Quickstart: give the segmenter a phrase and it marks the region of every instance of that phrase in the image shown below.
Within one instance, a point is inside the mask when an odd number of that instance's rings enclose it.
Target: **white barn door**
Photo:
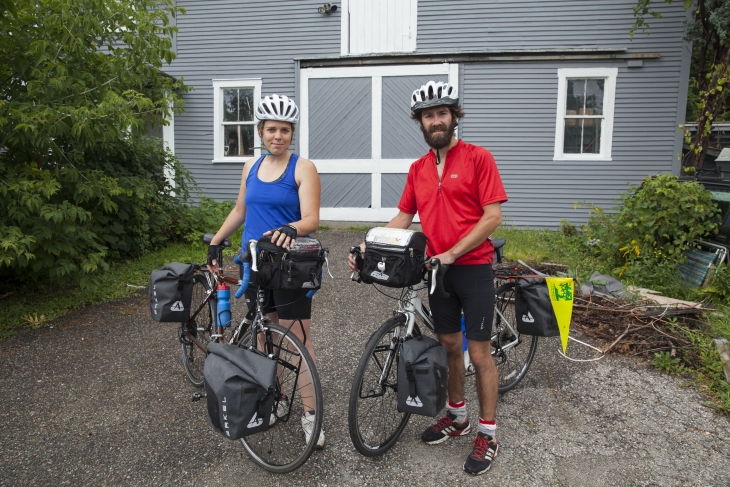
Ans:
[[[328,68],[303,68],[300,73],[300,155],[315,162],[322,181],[321,218],[325,220],[382,222],[390,220],[397,212],[397,207],[410,164],[427,152],[428,148],[416,123],[410,119],[410,94],[430,79],[449,82],[458,88],[458,64],[439,64],[435,65],[416,65]]]

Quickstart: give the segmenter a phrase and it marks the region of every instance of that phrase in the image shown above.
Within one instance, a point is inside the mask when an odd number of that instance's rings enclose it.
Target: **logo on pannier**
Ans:
[[[389,275],[383,273],[378,271],[373,271],[370,275],[374,278],[380,280],[386,281],[389,279]]]
[[[533,317],[528,310],[527,314],[522,316],[522,321],[526,323],[534,323],[535,321]]]
[[[257,419],[257,413],[255,412],[252,418],[249,422],[247,426],[247,428],[254,428],[262,425],[263,421],[262,417]]]
[[[170,307],[171,311],[184,311],[184,307],[182,302],[181,301],[177,301]]]
[[[386,267],[385,261],[384,260],[380,262],[378,262],[377,267],[380,272],[384,272]]]
[[[422,402],[417,395],[415,398],[414,398],[410,396],[406,399],[406,403],[408,406],[415,407],[421,407],[423,406]]]

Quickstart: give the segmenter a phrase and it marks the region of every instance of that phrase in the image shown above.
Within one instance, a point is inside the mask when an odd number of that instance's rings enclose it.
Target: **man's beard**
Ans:
[[[457,120],[454,118],[448,127],[444,124],[432,126],[429,132],[423,125],[420,126],[426,142],[431,148],[438,150],[446,147],[451,143],[457,124]],[[434,134],[433,131],[442,131],[442,134]]]

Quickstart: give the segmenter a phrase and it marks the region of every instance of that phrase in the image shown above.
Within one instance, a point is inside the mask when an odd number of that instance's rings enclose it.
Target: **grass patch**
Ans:
[[[356,232],[361,233],[366,232],[372,228],[372,226],[368,225],[362,225],[360,226],[350,226],[345,228],[344,231],[349,232]]]
[[[10,289],[5,287],[0,293],[0,337],[8,337],[14,335],[19,328],[36,328],[47,325],[51,320],[88,304],[96,304],[113,299],[127,297],[145,290],[137,286],[148,286],[150,271],[171,262],[202,262],[206,256],[206,250],[202,244],[174,244],[164,249],[115,265],[99,279],[100,285],[87,289],[81,289],[77,286],[69,286],[61,289],[35,284],[28,284]]]
[[[331,230],[331,226],[327,225],[319,225],[318,228],[318,230],[322,231],[323,230]]]

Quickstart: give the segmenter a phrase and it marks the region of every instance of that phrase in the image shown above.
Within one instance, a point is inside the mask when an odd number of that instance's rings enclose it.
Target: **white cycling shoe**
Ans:
[[[273,426],[277,420],[277,417],[281,418],[285,417],[289,410],[290,404],[288,399],[286,396],[282,396],[277,405],[276,411],[272,411],[270,418],[269,426]]]
[[[314,424],[314,413],[310,412],[305,412],[301,418],[302,427],[305,434],[307,444],[310,441]],[[319,437],[317,442],[314,449],[323,449],[325,444],[325,437],[323,428],[321,428]]]

